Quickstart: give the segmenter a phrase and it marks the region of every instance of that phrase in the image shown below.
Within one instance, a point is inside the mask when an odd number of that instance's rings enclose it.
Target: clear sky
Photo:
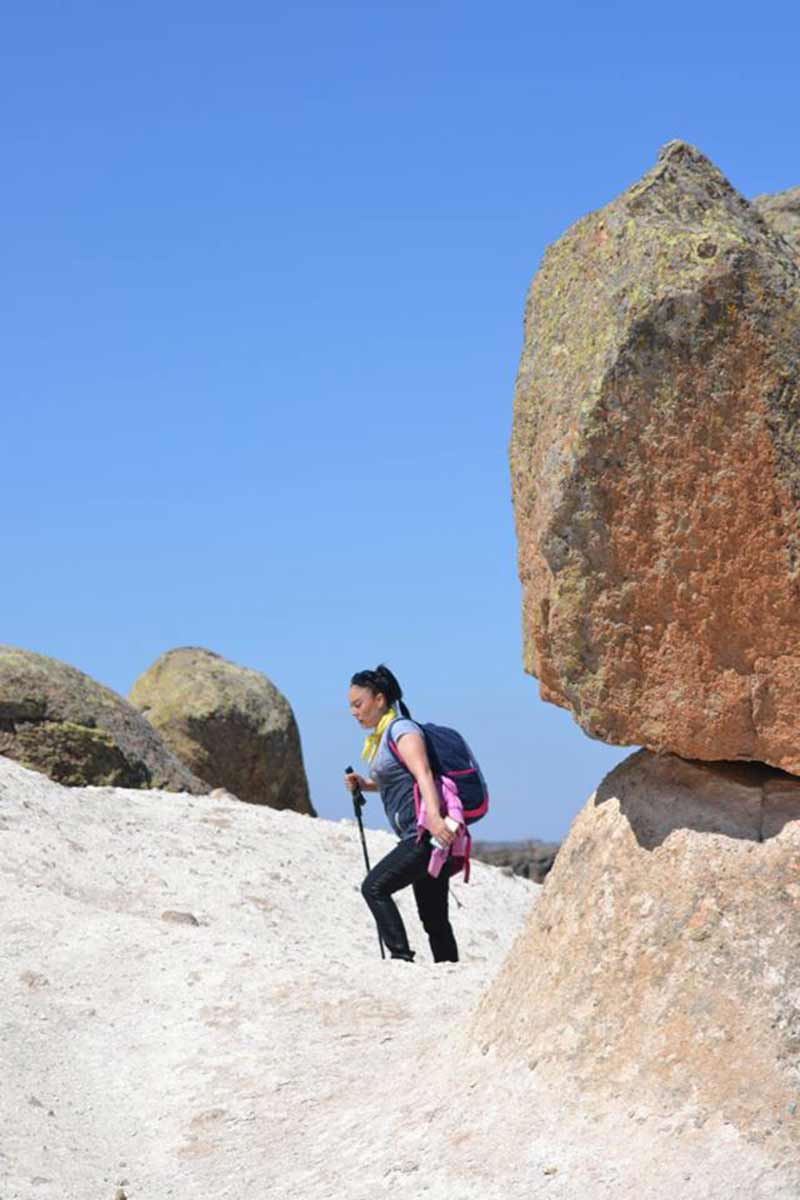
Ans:
[[[314,802],[324,817],[350,812],[339,776],[362,742],[345,704],[350,674],[385,659],[400,678],[415,716],[461,727],[474,745],[492,786],[494,813],[480,828],[489,837],[560,837],[599,779],[625,752],[587,740],[567,714],[543,704],[520,661],[519,600],[506,454],[525,293],[546,244],[586,211],[607,203],[653,163],[661,143],[678,136],[699,145],[746,195],[798,185],[797,5],[578,3],[277,4],[266,2],[32,3],[4,12],[0,78],[3,166],[2,533],[4,576],[0,602],[0,640],[66,660],[123,693],[161,651],[194,643],[266,672],[290,699],[299,721]]]

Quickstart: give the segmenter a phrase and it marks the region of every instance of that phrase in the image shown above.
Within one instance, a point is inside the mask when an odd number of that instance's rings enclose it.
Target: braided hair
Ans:
[[[410,717],[410,711],[402,699],[402,689],[397,679],[385,664],[380,664],[373,670],[366,670],[355,673],[351,680],[351,685],[365,688],[371,691],[373,695],[383,694],[389,707],[396,705],[404,717]]]

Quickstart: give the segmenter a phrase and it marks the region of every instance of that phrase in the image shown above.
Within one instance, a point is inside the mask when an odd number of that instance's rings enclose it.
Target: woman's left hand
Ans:
[[[429,819],[429,826],[432,837],[444,845],[449,846],[455,841],[457,831],[452,831],[441,816],[437,816]]]

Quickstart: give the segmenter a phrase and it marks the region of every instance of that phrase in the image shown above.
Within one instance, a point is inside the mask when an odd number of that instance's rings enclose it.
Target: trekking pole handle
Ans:
[[[366,802],[364,795],[360,788],[356,787],[355,789],[351,789],[351,793],[354,803],[363,808]],[[345,775],[355,775],[354,769],[350,764],[345,769]]]

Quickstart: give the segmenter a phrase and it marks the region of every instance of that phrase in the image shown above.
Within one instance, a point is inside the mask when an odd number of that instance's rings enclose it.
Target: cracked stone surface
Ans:
[[[689,1122],[720,1118],[752,1144],[764,1147],[787,1167],[800,1157],[800,780],[755,764],[708,765],[640,750],[611,772],[574,822],[524,931],[480,1007],[474,1026],[502,1059],[523,1057],[545,1078],[570,1080],[584,1096],[669,1097]]]
[[[523,608],[525,667],[539,679],[542,697],[569,709],[586,732],[608,742],[672,751],[692,760],[759,760],[800,774],[797,703],[800,686],[800,273],[789,246],[703,155],[683,142],[665,146],[655,167],[609,206],[578,221],[546,254],[530,291],[525,315],[525,341],[516,388],[511,464]]]

